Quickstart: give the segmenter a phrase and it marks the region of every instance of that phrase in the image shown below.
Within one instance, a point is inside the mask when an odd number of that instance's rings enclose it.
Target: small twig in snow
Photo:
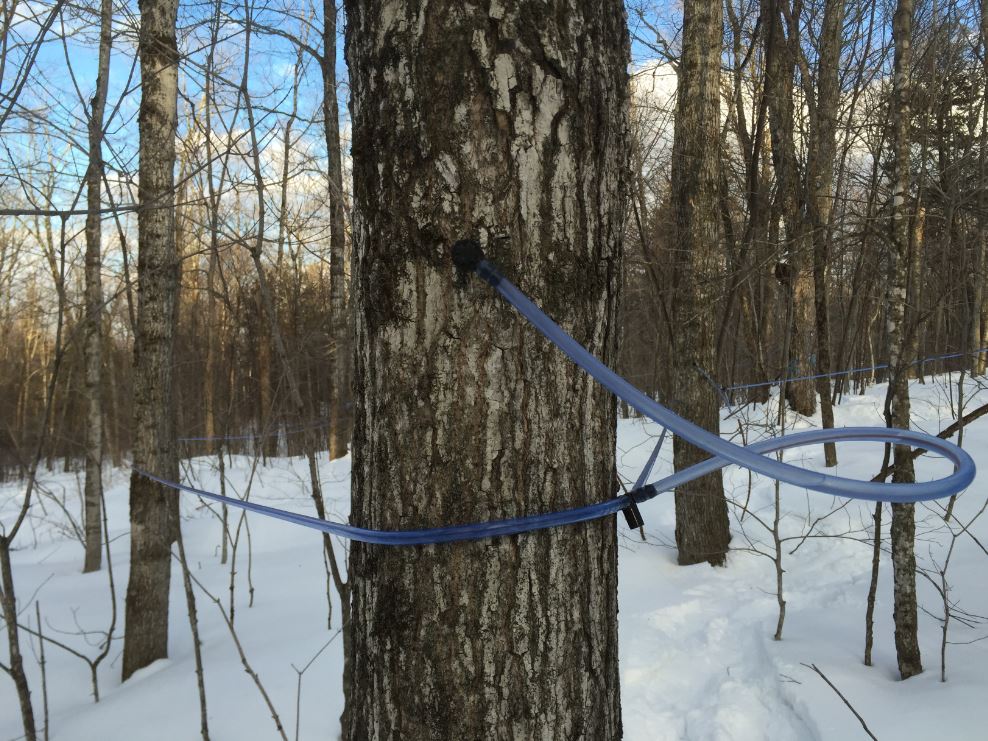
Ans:
[[[878,741],[877,737],[871,732],[864,719],[841,692],[815,664],[808,664],[802,663],[802,665],[815,671],[834,691],[855,716],[861,724],[864,730],[872,740]]]

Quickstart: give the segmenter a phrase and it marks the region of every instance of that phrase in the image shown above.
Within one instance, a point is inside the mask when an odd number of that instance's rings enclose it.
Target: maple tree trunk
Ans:
[[[352,324],[348,310],[345,261],[345,232],[342,157],[336,84],[336,39],[337,29],[335,0],[324,0],[324,48],[322,61],[324,126],[329,163],[330,235],[330,309],[329,316],[331,339],[328,373],[330,382],[330,409],[329,454],[331,460],[347,455],[352,426],[350,376],[350,356],[352,348]]]
[[[102,0],[100,15],[100,39],[97,73],[97,89],[93,98],[88,127],[89,163],[86,175],[88,212],[86,219],[85,297],[86,327],[84,344],[86,401],[84,511],[85,551],[83,572],[99,571],[102,555],[102,527],[101,518],[103,439],[102,368],[102,327],[103,307],[101,241],[102,237],[100,208],[103,168],[101,149],[103,136],[104,112],[107,97],[112,27],[112,5],[110,0]]]
[[[593,0],[504,2],[481,10],[453,0],[379,2],[348,2],[347,52],[351,75],[354,133],[356,358],[351,521],[365,527],[403,529],[473,522],[558,510],[614,496],[615,400],[547,342],[479,279],[461,285],[450,260],[450,246],[461,237],[479,238],[490,257],[574,336],[609,364],[616,356],[616,312],[627,179],[628,39],[622,2]],[[505,738],[612,739],[621,737],[617,652],[616,533],[614,517],[569,527],[475,542],[402,548],[355,543],[351,550],[353,609],[344,733],[347,739]]]
[[[178,57],[175,29],[178,0],[140,0],[141,21],[139,42],[142,76],[142,94],[139,117],[140,151],[138,233],[138,307],[134,354],[134,467],[173,481],[179,480],[173,397],[173,361],[179,269],[175,230],[174,181]],[[130,497],[131,539],[131,566],[126,599],[123,680],[134,672],[167,655],[169,590],[171,570],[171,547],[178,525],[178,496],[171,490],[134,472],[131,476]]]
[[[713,294],[717,291],[721,248],[719,201],[720,54],[722,33],[722,9],[719,4],[690,0],[684,6],[683,52],[680,72],[673,155],[672,194],[677,246],[673,258],[676,292],[674,304],[674,400],[678,412],[712,432],[720,433],[719,397],[701,371],[714,372],[716,359],[715,337],[717,316]],[[677,488],[675,496],[678,561],[684,565],[706,561],[713,565],[724,565],[730,539],[728,514],[721,475],[720,470]],[[705,459],[710,455],[676,436],[674,440],[674,464],[677,471]]]

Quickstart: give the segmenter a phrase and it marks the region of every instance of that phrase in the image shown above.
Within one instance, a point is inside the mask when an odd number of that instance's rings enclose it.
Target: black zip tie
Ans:
[[[625,495],[629,505],[622,510],[626,520],[629,529],[642,529],[644,525],[643,517],[637,505],[636,494],[642,493],[644,499],[651,498],[654,488],[651,484],[632,491]]]

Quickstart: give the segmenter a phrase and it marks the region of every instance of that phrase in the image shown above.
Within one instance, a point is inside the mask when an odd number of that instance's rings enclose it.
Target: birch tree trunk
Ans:
[[[175,31],[178,0],[140,0],[139,50],[142,74],[139,128],[138,311],[134,355],[134,466],[174,481],[178,479],[172,392],[174,337],[179,270],[175,231],[174,180],[178,56]],[[170,545],[177,529],[177,497],[172,491],[133,472],[130,491],[131,563],[126,601],[123,679],[154,661],[167,656],[168,604],[171,567]]]
[[[893,130],[893,169],[892,248],[889,255],[889,290],[887,323],[890,353],[889,409],[891,426],[908,429],[910,422],[910,404],[908,384],[908,370],[910,362],[906,308],[911,261],[910,213],[907,201],[909,188],[909,128],[911,101],[911,85],[913,0],[899,0],[893,20],[894,61],[892,126]],[[895,642],[900,675],[904,680],[922,671],[919,645],[915,569],[915,507],[911,504],[893,504],[890,534],[893,566]],[[909,446],[895,445],[893,482],[910,483],[916,480]]]
[[[331,460],[346,456],[352,427],[350,376],[350,356],[352,348],[352,325],[348,311],[344,264],[345,248],[344,198],[342,168],[342,150],[340,137],[336,69],[337,45],[337,12],[335,0],[324,0],[324,41],[322,62],[324,126],[329,164],[330,232],[330,327],[332,342],[329,359],[330,401],[329,455]]]
[[[701,0],[688,0],[684,5],[683,48],[679,74],[673,153],[672,194],[676,234],[673,262],[675,293],[674,301],[674,399],[680,413],[708,430],[719,433],[719,398],[701,371],[714,372],[717,311],[714,296],[720,285],[718,278],[722,250],[719,207],[720,56],[722,39],[722,5]],[[720,470],[678,488],[675,494],[677,547],[680,565],[706,561],[713,565],[724,565],[731,535]],[[674,464],[677,471],[709,457],[708,453],[674,437]]]
[[[628,41],[624,8],[620,0],[511,0],[470,7],[456,1],[347,0],[347,55],[351,74],[355,197],[356,389],[351,520],[364,527],[407,529],[519,516],[598,501],[614,494],[615,400],[542,338],[481,281],[458,282],[448,248],[461,237],[477,237],[493,260],[571,333],[608,364],[616,358],[616,314],[627,180]],[[345,739],[613,739],[621,737],[617,655],[616,522],[610,518],[581,525],[485,541],[407,548],[353,544],[353,639],[346,651],[353,670],[346,688]]]
[[[101,241],[101,183],[103,174],[102,149],[104,114],[107,95],[112,34],[112,0],[102,0],[100,14],[100,35],[96,90],[91,102],[92,107],[88,125],[89,163],[86,175],[87,195],[85,282],[86,326],[84,350],[85,362],[85,381],[87,401],[85,444],[86,460],[84,499],[85,551],[83,572],[98,571],[101,565],[102,543],[101,503],[102,493],[103,421],[101,372],[102,362],[102,337],[101,324],[103,312]]]

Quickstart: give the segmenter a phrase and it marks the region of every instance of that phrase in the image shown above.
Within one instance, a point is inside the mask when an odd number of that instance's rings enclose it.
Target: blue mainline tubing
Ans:
[[[946,497],[959,493],[972,482],[976,472],[974,461],[967,452],[952,443],[918,431],[881,427],[858,427],[810,430],[739,446],[684,419],[651,399],[592,355],[483,258],[478,244],[461,242],[453,247],[454,260],[459,268],[475,271],[567,356],[602,385],[645,416],[694,445],[711,453],[714,457],[621,496],[600,503],[553,512],[486,522],[411,530],[377,530],[328,521],[222,495],[167,480],[135,468],[136,473],[170,488],[331,534],[363,542],[395,546],[422,545],[464,541],[512,535],[598,519],[629,508],[732,463],[792,485],[832,495],[874,501],[908,503]],[[861,481],[804,469],[767,457],[769,453],[810,444],[869,441],[913,446],[941,455],[953,464],[954,471],[943,479],[909,484]]]
[[[718,391],[732,391],[778,385],[784,382],[789,383],[801,381],[835,377],[873,370],[881,370],[889,368],[887,362],[873,366],[854,368],[819,374],[786,378],[774,380],[735,385],[726,387],[718,387]],[[988,348],[982,348],[969,352],[958,352],[926,357],[912,361],[909,365],[918,365],[929,362],[982,354],[988,352]]]
[[[725,392],[778,385],[784,382],[789,383],[801,381],[835,377],[872,370],[888,369],[888,363],[879,365],[846,369],[823,374],[809,375],[735,385],[724,387],[702,368],[696,367],[719,395],[724,406],[729,407],[733,405]],[[330,420],[324,419],[309,425],[243,435],[179,437],[177,442],[240,441],[268,439],[313,430],[323,429],[329,426]],[[960,352],[927,357],[914,361],[909,365],[918,365],[923,363],[955,358],[988,352],[988,347],[970,352]]]
[[[328,420],[324,420],[308,425],[300,426],[293,428],[279,429],[268,432],[261,432],[242,435],[216,436],[181,437],[177,438],[177,442],[229,441],[263,440],[306,431],[322,429],[328,427],[331,422]]]
[[[252,433],[241,435],[198,436],[177,438],[177,442],[231,441],[258,440],[274,438],[283,435],[295,434],[306,431],[324,429],[330,425],[331,419],[323,418],[305,425],[297,426],[293,428],[277,429],[265,432]],[[353,406],[353,402],[348,402],[342,407],[348,411]]]

